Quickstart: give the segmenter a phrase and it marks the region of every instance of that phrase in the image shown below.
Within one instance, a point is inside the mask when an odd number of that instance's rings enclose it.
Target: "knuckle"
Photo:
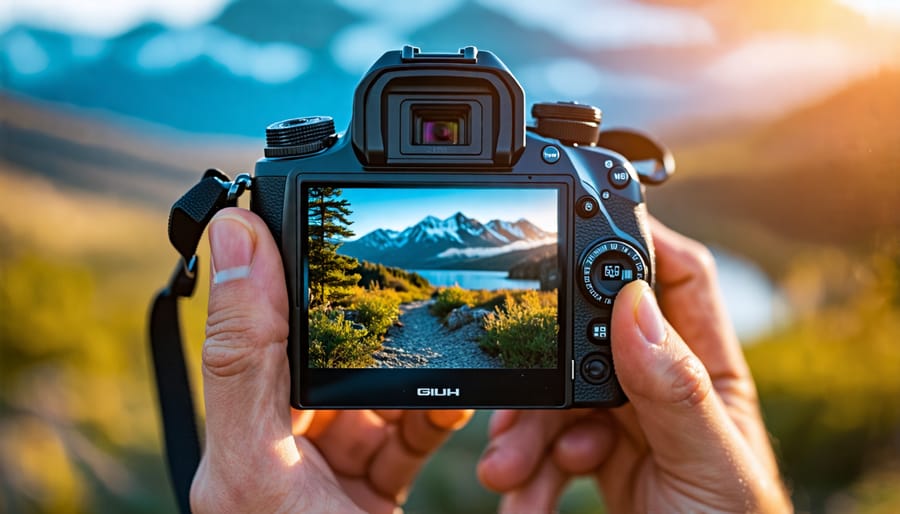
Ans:
[[[685,250],[686,264],[691,271],[693,275],[705,278],[712,278],[715,274],[716,266],[714,256],[707,246],[695,241],[690,241],[690,244],[686,245]]]
[[[708,372],[696,356],[688,355],[672,364],[666,372],[667,382],[669,384],[668,399],[672,404],[681,404],[687,407],[692,407],[704,401],[708,396],[712,389],[711,381]]]
[[[220,377],[229,377],[243,373],[249,366],[253,348],[246,345],[232,344],[232,340],[207,339],[203,346],[202,361],[203,368],[211,374]]]
[[[271,341],[283,340],[285,338],[276,338],[277,332],[266,319],[256,319],[244,312],[228,309],[211,313],[207,321],[206,330],[206,340],[203,346],[202,361],[204,369],[214,375],[223,377],[235,375],[244,371],[252,364],[258,348]]]

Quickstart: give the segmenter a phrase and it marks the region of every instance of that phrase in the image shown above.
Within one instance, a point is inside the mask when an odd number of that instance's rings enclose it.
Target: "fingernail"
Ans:
[[[645,286],[643,291],[639,298],[634,310],[634,315],[639,329],[647,343],[655,345],[659,345],[665,340],[666,334],[665,323],[657,302],[655,296],[649,286]]]
[[[447,431],[453,431],[457,430],[466,424],[471,417],[474,411],[468,410],[442,410],[438,411],[428,411],[428,420],[439,429]]]
[[[244,219],[236,215],[223,214],[217,217],[210,223],[209,232],[212,266],[214,274],[213,283],[218,284],[247,277],[250,273],[250,268],[255,247],[255,233],[251,225]]]

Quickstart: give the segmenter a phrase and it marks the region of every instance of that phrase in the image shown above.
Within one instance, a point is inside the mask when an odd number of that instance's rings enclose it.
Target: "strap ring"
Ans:
[[[194,254],[189,261],[182,258],[183,271],[186,278],[193,280],[196,274],[198,259],[196,254]]]
[[[243,173],[236,176],[234,180],[229,182],[226,182],[222,185],[228,187],[227,202],[235,202],[239,196],[246,190],[252,188],[252,179],[249,174]]]

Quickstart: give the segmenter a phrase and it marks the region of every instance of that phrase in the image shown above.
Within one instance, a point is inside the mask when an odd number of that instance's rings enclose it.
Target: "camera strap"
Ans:
[[[195,289],[198,265],[196,250],[206,226],[219,210],[237,205],[237,197],[252,186],[251,176],[240,173],[233,182],[219,170],[211,169],[205,172],[202,179],[179,199],[171,208],[168,227],[169,240],[182,256],[166,286],[157,293],[153,302],[149,319],[150,347],[162,420],[167,464],[179,510],[183,514],[190,513],[189,493],[192,481],[200,462],[201,449],[192,394],[184,354],[178,311],[178,299],[192,296]]]

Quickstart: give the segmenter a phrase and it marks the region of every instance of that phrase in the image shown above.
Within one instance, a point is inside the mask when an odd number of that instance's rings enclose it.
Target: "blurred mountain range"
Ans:
[[[730,76],[770,65],[768,55],[784,51],[788,60],[800,49],[794,40],[777,34],[773,43],[745,39],[752,29],[783,30],[786,24],[802,19],[802,33],[816,37],[824,30],[836,27],[853,42],[868,31],[868,22],[859,14],[835,2],[805,1],[777,16],[751,6],[740,16],[724,1],[708,1],[706,19],[690,11],[619,1],[616,8],[642,18],[625,27],[603,19],[604,7],[565,2],[549,14],[559,17],[559,24],[547,20],[540,4],[520,5],[500,0],[449,1],[430,9],[395,9],[370,3],[368,11],[357,6],[366,2],[289,2],[285,0],[235,0],[208,22],[179,29],[149,21],[110,38],[58,31],[27,24],[13,25],[0,35],[0,88],[28,97],[113,112],[190,132],[260,136],[268,123],[299,115],[330,114],[341,128],[349,122],[353,90],[368,66],[383,52],[411,42],[427,51],[445,51],[472,44],[496,52],[524,85],[529,102],[571,99],[598,105],[612,124],[646,127],[677,123],[693,117],[727,117],[764,112],[759,106],[779,107],[773,94],[764,99],[753,93],[758,81]],[[832,58],[836,49],[813,42],[810,52],[825,52],[774,70],[779,80],[766,82],[797,102],[795,90],[816,92],[880,64],[860,58],[840,73],[833,70],[824,78],[811,74],[802,89],[786,75],[794,68],[801,74],[805,60],[816,62]],[[672,18],[659,21],[657,10]]]
[[[822,101],[770,122],[718,130],[697,125],[686,127],[688,136],[671,140],[679,170],[664,186],[648,188],[650,210],[654,215],[683,232],[752,258],[773,274],[783,270],[782,252],[819,244],[861,249],[875,238],[896,235],[900,222],[900,181],[896,180],[900,155],[900,131],[896,130],[900,112],[900,71],[885,71],[859,81]],[[224,136],[200,136],[107,116],[101,119],[82,110],[53,108],[21,97],[0,95],[1,111],[0,170],[43,177],[59,186],[165,209],[198,179],[204,168],[217,167],[232,175],[249,170],[262,153],[262,140]]]

